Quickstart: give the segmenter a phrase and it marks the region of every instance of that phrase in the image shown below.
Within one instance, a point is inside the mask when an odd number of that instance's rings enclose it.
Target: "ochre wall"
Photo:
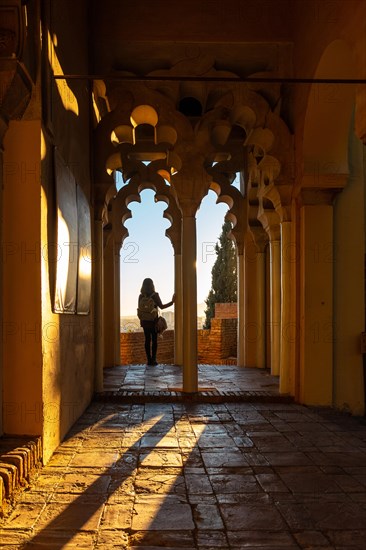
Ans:
[[[4,434],[42,435],[42,330],[41,307],[40,186],[40,121],[11,121],[4,140],[3,240],[3,330],[3,364]]]
[[[360,335],[364,330],[365,317],[364,270],[365,246],[364,238],[365,224],[365,183],[364,163],[365,148],[351,130],[349,145],[349,176],[346,187],[338,197],[335,204],[334,213],[335,228],[334,235],[335,244],[334,257],[335,274],[334,287],[334,390],[334,404],[339,408],[361,415],[364,411],[363,372],[363,364],[360,346]]]
[[[43,340],[43,399],[45,410],[44,435],[44,456],[46,461],[72,425],[90,402],[94,387],[94,342],[93,303],[89,315],[52,314],[53,290],[56,264],[45,255],[42,266],[42,321],[47,336]],[[47,115],[44,120],[42,170],[42,245],[55,241],[55,190],[54,147],[55,145],[64,163],[88,198],[91,194],[90,153],[90,122],[88,84],[84,81],[61,81],[52,87],[52,94],[43,94],[44,111]],[[52,11],[47,17],[51,56],[44,51],[45,63],[51,63],[51,69],[57,73],[88,73],[88,35],[86,11],[87,3],[83,1],[74,3],[58,1],[52,1]]]

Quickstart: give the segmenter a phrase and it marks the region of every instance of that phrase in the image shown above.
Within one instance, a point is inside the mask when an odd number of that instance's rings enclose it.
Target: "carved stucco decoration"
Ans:
[[[262,89],[253,91],[253,83],[219,82],[190,82],[177,80],[173,81],[143,83],[136,81],[125,82],[116,80],[106,81],[105,94],[112,109],[101,121],[96,130],[96,181],[102,190],[99,201],[107,189],[113,189],[114,183],[110,174],[116,169],[121,169],[125,179],[132,178],[134,161],[144,160],[144,153],[159,165],[160,174],[165,173],[171,184],[170,193],[182,211],[193,216],[210,187],[218,193],[218,202],[226,202],[230,208],[227,216],[234,224],[233,232],[237,245],[241,247],[246,223],[258,223],[258,197],[250,204],[248,200],[249,194],[256,194],[261,185],[273,183],[288,193],[292,186],[291,174],[293,153],[292,137],[286,125],[272,108],[280,101],[278,89],[267,89],[268,104]],[[235,74],[225,71],[215,71],[213,60],[205,56],[194,59],[182,60],[168,70],[155,71],[149,76],[160,77],[209,76],[214,78],[227,77],[235,78]],[[141,119],[140,123],[150,124],[154,130],[149,140],[138,141],[132,114],[140,109],[144,111],[146,107],[156,113],[156,117]],[[183,99],[188,97],[196,99],[202,107],[202,114],[198,116],[186,116],[177,110]],[[244,172],[246,180],[246,204],[243,195],[230,184],[237,172]],[[124,192],[128,201],[128,192],[135,193],[129,182]],[[265,199],[261,208],[271,205],[270,200]],[[130,73],[118,73],[124,75],[134,76]]]

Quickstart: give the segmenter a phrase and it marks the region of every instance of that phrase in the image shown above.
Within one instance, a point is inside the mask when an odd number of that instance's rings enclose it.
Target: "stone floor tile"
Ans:
[[[106,494],[111,481],[111,475],[100,475],[76,472],[71,471],[70,473],[65,473],[63,476],[61,481],[57,484],[56,492],[67,493],[82,493],[87,490],[89,494]]]
[[[292,534],[300,546],[300,548],[304,548],[323,547],[329,547],[330,543],[329,539],[320,531],[307,530]]]
[[[312,463],[306,454],[299,452],[265,452],[264,456],[270,465],[277,466],[282,465],[286,466],[295,465],[307,465]]]
[[[341,475],[342,474],[338,474],[332,477],[340,488],[346,492],[351,493],[361,493],[365,492],[365,485],[361,483],[356,479],[350,475],[345,474]]]
[[[248,464],[244,456],[244,454],[239,451],[235,452],[223,450],[222,452],[206,451],[202,452],[202,458],[206,467],[209,468],[215,467],[216,468],[221,467],[232,468],[236,467],[247,466]]]
[[[172,496],[161,496],[151,495],[147,496],[139,495],[136,500],[134,507],[134,514],[132,520],[132,529],[136,531],[150,530],[158,531],[162,530],[167,531],[171,531],[176,530],[181,531],[194,529],[191,507],[180,498]]]
[[[253,530],[268,530],[269,526],[272,531],[280,531],[285,528],[285,524],[280,514],[273,506],[269,505],[248,503],[232,504],[220,504],[220,508],[226,527],[230,531]]]
[[[208,530],[208,531],[225,529],[220,515],[218,506],[214,504],[194,504],[193,507],[193,518],[197,529],[200,530]]]
[[[282,472],[280,475],[285,485],[294,493],[313,493],[311,494],[338,493],[343,491],[335,481],[333,476],[322,474],[324,473],[290,473]]]
[[[230,544],[230,548],[261,548],[259,549],[265,548],[269,550],[286,548],[286,550],[294,548],[299,548],[295,544],[290,534],[284,531],[276,531],[272,530],[272,526],[267,524],[268,530],[257,530],[253,529],[243,530],[237,530],[233,531],[229,529],[227,535]]]
[[[122,474],[118,475],[114,474],[111,479],[111,482],[108,487],[108,491],[109,495],[117,494],[121,496],[131,495],[135,495],[135,472],[131,473],[133,474],[127,475]]]
[[[94,550],[96,534],[74,531],[55,532],[46,530],[46,531],[37,534],[26,543],[23,550],[59,550],[60,548],[68,550],[75,550],[76,548],[84,550]]]
[[[145,493],[152,494],[186,494],[186,487],[184,478],[181,474],[181,470],[177,468],[175,472],[173,469],[164,469],[164,471],[160,471],[153,468],[140,468],[135,481],[135,489],[137,494],[141,494]]]
[[[142,545],[132,546],[128,546],[129,550],[160,550],[164,547],[164,550],[180,550],[184,547],[180,546],[170,546],[168,547],[164,544],[157,546],[159,545],[146,545],[143,541]],[[188,547],[184,546],[185,550],[196,550],[197,546],[190,546]]]
[[[129,542],[132,548],[160,548],[162,547],[166,550],[169,548],[185,548],[186,550],[190,550],[195,548],[194,536],[192,530],[185,530],[177,531],[179,530],[169,531],[163,530],[159,531],[153,530],[151,531],[139,531],[131,533]]]
[[[133,452],[127,451],[122,451],[122,453],[118,460],[108,472],[113,475],[117,474],[124,475],[122,474],[129,475],[137,468],[138,460],[138,454]]]
[[[60,530],[65,531],[69,530],[76,531],[97,531],[104,506],[102,502],[92,502],[84,499],[81,501],[75,500],[70,503],[48,503],[42,511],[36,525],[36,529],[41,531],[48,530]]]
[[[215,493],[223,494],[228,493],[257,493],[262,491],[262,490],[256,479],[254,475],[225,474],[226,475],[210,475],[209,478]]]
[[[18,529],[10,530],[12,529],[0,529],[0,549],[2,550],[4,548],[9,549],[9,547],[13,547],[19,549],[23,543],[29,539],[29,532]]]
[[[226,531],[218,531],[212,530],[206,531],[202,530],[198,530],[196,534],[197,545],[198,549],[206,550],[218,548],[221,549],[229,548],[229,544],[226,535]]]
[[[106,449],[103,453],[92,451],[81,451],[75,454],[69,465],[70,467],[75,468],[83,468],[87,467],[96,468],[110,468],[116,465],[120,454],[116,451],[106,451]]]
[[[129,550],[128,534],[125,530],[117,529],[104,530],[104,529],[99,532],[96,545],[94,550],[105,550],[111,548],[117,548],[120,550]]]
[[[306,507],[303,502],[292,502],[294,501],[287,502],[283,500],[281,494],[281,502],[277,502],[276,506],[279,511],[286,522],[289,528],[294,531],[305,530],[317,530],[317,525],[316,518],[314,519]]]
[[[38,519],[46,505],[43,503],[29,503],[25,504],[18,504],[17,506],[10,515],[7,519],[6,523],[3,527],[4,530],[10,529],[29,530],[33,529]]]
[[[337,530],[329,530],[325,531],[325,534],[330,541],[337,547],[351,547],[352,545],[360,550],[366,550],[366,528],[364,525],[363,528],[358,530],[349,529],[343,530],[335,529]]]
[[[217,499],[215,495],[214,494],[210,495],[199,494],[201,495],[196,494],[190,495],[189,493],[188,498],[188,500],[190,504],[205,504],[210,505],[215,504],[217,503]]]
[[[205,473],[195,474],[185,473],[184,476],[188,494],[191,495],[197,494],[202,495],[208,495],[213,494],[212,486],[208,478]]]
[[[132,524],[133,506],[133,501],[128,502],[116,504],[106,504],[103,513],[101,520],[100,527],[103,530],[119,529],[126,530],[130,529]]]
[[[72,449],[68,449],[70,450],[60,451],[55,451],[55,452],[52,456],[47,465],[48,468],[64,468],[69,465],[76,451]]]
[[[274,473],[260,473],[255,476],[258,482],[264,491],[268,493],[273,492],[282,492],[280,493],[287,492],[289,490],[283,482],[282,482],[280,477]]]
[[[342,530],[355,530],[364,529],[366,525],[366,509],[356,503],[340,502],[327,502],[325,506],[322,502],[307,502],[306,507],[318,529],[323,530],[333,530],[337,529]]]
[[[182,467],[183,463],[182,456],[173,451],[153,450],[150,452],[142,452],[140,455],[140,465],[147,467],[154,467],[158,468],[165,467]]]

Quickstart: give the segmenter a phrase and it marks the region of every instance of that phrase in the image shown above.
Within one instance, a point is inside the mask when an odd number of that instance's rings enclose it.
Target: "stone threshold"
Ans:
[[[222,391],[215,390],[190,393],[175,391],[167,391],[161,390],[157,391],[129,390],[119,390],[117,391],[105,391],[96,393],[94,397],[98,401],[129,403],[149,403],[153,402],[162,403],[192,402],[197,403],[253,402],[262,403],[294,403],[293,397],[288,395],[282,395],[264,391]]]
[[[35,471],[42,466],[42,450],[41,437],[25,436],[4,436],[0,438],[0,517],[3,517],[8,507],[12,505],[19,494],[23,490],[28,486]]]

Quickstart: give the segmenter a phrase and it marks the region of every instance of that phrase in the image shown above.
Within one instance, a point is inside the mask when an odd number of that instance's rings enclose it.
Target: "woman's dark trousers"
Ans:
[[[155,327],[151,328],[144,328],[145,342],[145,350],[147,359],[147,363],[150,364],[156,362],[157,344],[157,333]],[[152,342],[152,347],[151,345]]]

